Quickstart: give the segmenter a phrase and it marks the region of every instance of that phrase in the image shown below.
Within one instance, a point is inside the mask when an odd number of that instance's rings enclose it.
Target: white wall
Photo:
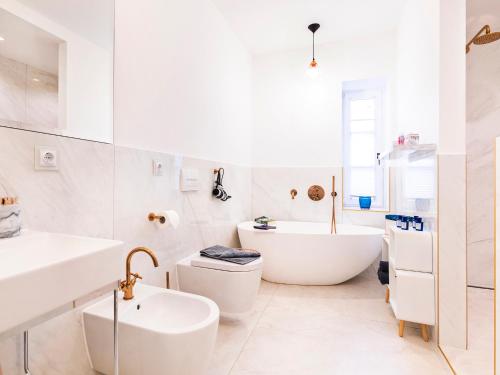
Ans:
[[[251,164],[252,115],[251,104],[251,58],[219,12],[209,0],[153,0],[139,4],[131,0],[116,1],[115,128],[115,145],[166,152],[243,164]],[[139,11],[142,17],[136,17]]]
[[[420,132],[421,143],[436,143],[438,147],[438,227],[437,264],[439,265],[437,290],[439,297],[437,313],[439,322],[439,336],[438,341],[445,352],[447,346],[464,348],[466,344],[466,205],[465,144],[465,0],[407,0],[400,22],[398,41],[398,112],[395,133]]]
[[[406,2],[399,24],[397,46],[397,69],[398,73],[397,96],[397,119],[393,133],[393,138],[400,134],[415,132],[420,134],[420,143],[437,143],[438,123],[438,81],[439,73],[437,64],[439,51],[439,32],[438,13],[439,2],[434,0],[417,1],[411,0]]]
[[[388,78],[394,84],[396,65],[396,38],[392,32],[338,43],[317,46],[317,60],[319,64],[319,76],[314,80],[305,74],[311,58],[311,50],[307,49],[261,55],[254,58],[254,153],[253,161],[255,166],[342,166],[342,81],[376,78]]]

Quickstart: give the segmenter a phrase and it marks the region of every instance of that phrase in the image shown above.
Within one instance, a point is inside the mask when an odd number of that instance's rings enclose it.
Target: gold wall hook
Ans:
[[[148,216],[148,220],[152,222],[156,220],[157,220],[162,224],[163,224],[167,221],[166,220],[165,216],[161,215],[157,215],[154,213],[149,213]]]
[[[291,189],[290,192],[291,198],[292,200],[296,198],[294,197],[296,197],[298,193],[296,189]]]

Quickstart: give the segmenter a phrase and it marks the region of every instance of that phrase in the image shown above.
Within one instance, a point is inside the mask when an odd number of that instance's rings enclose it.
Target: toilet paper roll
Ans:
[[[165,228],[166,227],[172,226],[174,229],[178,227],[180,220],[180,218],[177,212],[173,210],[163,210],[158,213],[159,216],[163,216],[166,219],[164,224],[161,224],[160,221],[155,222],[160,226]]]

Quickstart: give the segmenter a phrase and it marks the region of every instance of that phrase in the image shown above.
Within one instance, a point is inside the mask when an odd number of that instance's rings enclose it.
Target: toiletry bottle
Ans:
[[[418,217],[416,220],[415,225],[415,230],[419,231],[423,231],[423,222],[422,218]]]
[[[402,230],[406,230],[406,232],[409,228],[409,217],[403,217],[402,219],[401,228]]]
[[[419,217],[420,216],[413,216],[412,224],[412,228],[415,229],[416,227],[416,223]]]
[[[399,215],[397,217],[397,227],[400,228],[401,228],[402,222],[402,217],[403,216]]]

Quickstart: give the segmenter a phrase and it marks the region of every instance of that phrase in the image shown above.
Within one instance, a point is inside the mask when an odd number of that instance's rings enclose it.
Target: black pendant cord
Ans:
[[[315,34],[313,31],[313,61],[315,61]]]
[[[315,23],[308,25],[308,29],[312,32],[313,36],[313,61],[315,61],[315,32],[320,28],[320,24],[316,23]]]

